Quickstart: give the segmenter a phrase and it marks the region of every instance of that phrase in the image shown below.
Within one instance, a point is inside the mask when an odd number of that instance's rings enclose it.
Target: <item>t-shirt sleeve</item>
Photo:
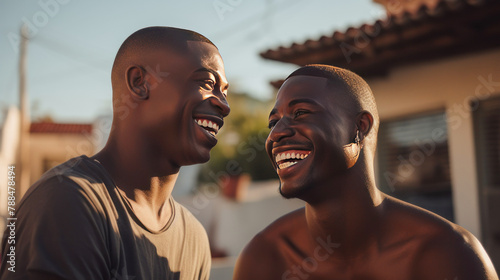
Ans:
[[[88,194],[74,181],[65,177],[53,177],[38,185],[36,189],[30,192],[19,207],[17,214],[15,244],[11,245],[7,244],[7,231],[2,242],[2,260],[6,259],[11,246],[15,246],[15,273],[6,269],[11,266],[3,260],[0,271],[0,279],[54,279],[89,280],[110,279],[109,271],[110,259],[108,254],[106,238],[105,214],[89,198]]]

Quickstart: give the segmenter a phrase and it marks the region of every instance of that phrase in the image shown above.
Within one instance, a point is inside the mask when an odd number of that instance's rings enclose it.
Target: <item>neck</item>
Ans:
[[[105,147],[92,157],[100,162],[111,176],[118,188],[128,199],[132,204],[150,210],[161,217],[164,212],[169,199],[178,175],[179,168],[166,163],[155,160],[156,156],[147,150],[148,145],[140,141],[134,141],[129,137],[123,137],[120,139],[129,139],[126,141],[115,141],[119,138],[112,134],[109,139]]]
[[[377,238],[380,227],[382,210],[381,203],[383,199],[383,195],[376,187],[373,175],[364,165],[358,161],[357,165],[349,170],[348,172],[339,178],[338,176],[316,189],[320,190],[322,199],[313,201],[307,201],[306,206],[306,217],[310,233],[314,239],[320,238],[323,240],[329,240],[340,245],[335,251],[333,258],[353,259],[368,253],[368,251],[377,244]]]

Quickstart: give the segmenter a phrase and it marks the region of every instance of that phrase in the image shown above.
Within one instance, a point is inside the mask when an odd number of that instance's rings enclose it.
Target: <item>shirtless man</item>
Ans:
[[[241,254],[235,267],[234,280],[261,280],[344,279],[370,280],[409,279],[464,280],[499,279],[492,264],[478,240],[465,229],[425,210],[391,197],[379,191],[376,186],[373,166],[379,122],[375,101],[369,86],[358,75],[346,70],[326,65],[310,65],[298,69],[287,78],[277,94],[275,106],[269,117],[269,126],[271,130],[266,143],[266,149],[280,178],[280,193],[286,198],[298,198],[306,201],[306,206],[280,218],[254,237]]]
[[[93,157],[79,156],[47,172],[29,189],[17,209],[17,224],[15,246],[16,265],[13,273],[7,263],[10,245],[4,235],[0,279],[124,280],[129,279],[158,280],[163,279],[178,280],[209,279],[211,260],[207,235],[200,223],[183,207],[173,200],[171,193],[181,166],[205,162],[209,159],[211,150],[217,142],[216,135],[229,111],[226,96],[228,86],[221,57],[215,45],[203,36],[192,31],[166,27],[149,27],[136,32],[126,39],[117,53],[112,70],[113,106],[113,125],[107,145]]]

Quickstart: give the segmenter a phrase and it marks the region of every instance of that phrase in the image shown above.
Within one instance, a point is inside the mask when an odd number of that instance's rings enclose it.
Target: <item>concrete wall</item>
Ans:
[[[500,94],[500,48],[488,52],[452,58],[397,68],[392,71],[388,77],[367,79],[375,95],[381,120],[387,120],[440,109],[447,111],[449,149],[454,211],[456,222],[470,231],[479,238],[481,237],[480,214],[472,117],[473,109],[469,105],[471,100],[487,98],[491,96]]]

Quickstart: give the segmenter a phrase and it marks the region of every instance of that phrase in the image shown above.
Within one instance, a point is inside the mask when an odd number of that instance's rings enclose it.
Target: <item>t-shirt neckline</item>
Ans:
[[[166,223],[161,229],[157,231],[153,230],[148,227],[138,218],[133,209],[128,199],[123,196],[119,188],[111,176],[106,169],[98,160],[94,158],[90,158],[86,155],[82,155],[82,157],[90,162],[94,165],[98,167],[104,177],[105,176],[112,184],[114,192],[115,191],[127,210],[127,211],[134,222],[139,226],[145,230],[153,234],[159,234],[164,232],[168,230],[172,224],[176,216],[176,212],[174,200],[172,196],[169,197],[169,204],[171,208],[171,215],[169,219]]]

